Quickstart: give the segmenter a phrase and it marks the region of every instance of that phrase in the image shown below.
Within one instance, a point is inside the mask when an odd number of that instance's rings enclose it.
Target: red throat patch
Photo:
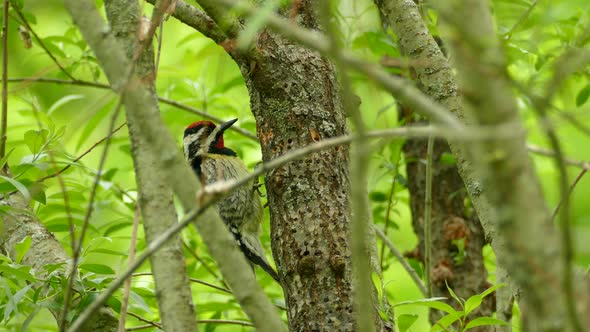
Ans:
[[[215,146],[216,149],[223,149],[224,147],[224,139],[222,135],[220,135],[216,141]]]

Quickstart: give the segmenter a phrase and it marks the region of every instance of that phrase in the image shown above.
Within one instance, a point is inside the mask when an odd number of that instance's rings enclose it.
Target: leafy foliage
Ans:
[[[98,142],[109,134],[107,130],[118,98],[108,89],[77,84],[42,83],[21,80],[10,83],[8,100],[10,112],[6,158],[0,159],[0,166],[8,162],[14,177],[0,176],[0,194],[20,193],[28,200],[34,214],[71,254],[70,228],[78,237],[89,207],[93,209],[75,284],[74,308],[66,319],[71,320],[126,266],[137,195],[128,136],[125,128],[113,134],[104,169],[97,169],[105,144]],[[517,84],[526,87],[518,93],[520,111],[530,131],[529,140],[537,145],[546,143],[534,120],[531,99],[541,92],[555,69],[557,57],[568,51],[574,52],[588,46],[589,3],[585,0],[570,0],[549,2],[497,0],[492,2],[498,32],[507,53],[509,74]],[[165,24],[157,84],[159,95],[225,119],[238,117],[240,126],[254,134],[257,125],[249,110],[249,97],[239,69],[222,48],[172,18]],[[9,76],[69,80],[73,77],[84,82],[107,84],[106,79],[90,49],[57,0],[35,1],[11,1],[38,35],[30,50],[18,36],[18,26],[26,26],[13,7],[9,10]],[[0,255],[0,322],[8,330],[57,330],[49,311],[63,306],[63,291],[67,284],[65,263],[45,266],[42,271],[35,271],[21,263],[31,245],[31,238],[26,238],[16,246],[16,259]],[[498,285],[465,300],[453,296],[462,309],[457,310],[438,299],[423,299],[400,265],[385,252],[383,263],[385,284],[380,289],[395,309],[395,321],[400,331],[423,331],[429,329],[427,307],[446,313],[431,330],[438,331],[457,327],[462,332],[478,326],[505,324],[491,316],[468,320],[469,316]],[[373,220],[378,227],[387,228],[389,236],[401,250],[411,250],[416,244],[410,221],[404,164],[401,154],[402,140],[380,146],[372,158],[369,186]],[[566,78],[556,95],[550,117],[556,123],[567,153],[575,159],[590,160],[586,133],[575,129],[588,125],[590,78],[587,65]],[[382,32],[377,13],[371,1],[342,0],[337,12],[343,44],[368,61],[379,61],[383,56],[398,57],[400,52],[392,36]],[[361,109],[366,124],[373,130],[398,125],[395,103],[389,95],[378,89],[367,78],[354,74],[354,90],[362,98]],[[195,282],[192,293],[201,319],[247,319],[231,295]],[[183,232],[188,273],[191,278],[223,287],[222,281],[198,234],[192,228]],[[145,264],[134,278],[129,311],[155,323],[159,318],[149,265]],[[590,235],[590,206],[584,202],[590,188],[583,179],[573,198],[575,234],[582,240]],[[259,143],[230,131],[225,140],[251,168],[260,160]],[[199,117],[167,104],[161,104],[161,116],[180,143],[183,127]],[[553,163],[545,159],[534,158],[549,202],[553,207],[558,200]],[[257,277],[273,301],[279,306],[284,303],[280,286],[260,272]],[[584,264],[590,263],[590,249],[586,241],[578,241],[577,261]],[[240,40],[250,40],[263,25],[265,17],[259,16],[249,22],[250,32]],[[122,294],[118,292],[107,304],[116,312],[120,311]],[[205,324],[205,331],[235,330],[235,326]],[[436,30],[436,13],[426,9],[429,26]],[[90,202],[90,189],[97,178],[99,184],[95,200]],[[265,221],[263,243],[270,248],[269,227]],[[147,245],[140,230],[137,248],[140,252]],[[128,324],[133,327],[144,323],[129,315]],[[285,2],[269,1],[269,5],[287,9]],[[448,154],[443,161],[454,165],[454,158]],[[421,274],[421,264],[411,261],[414,268]],[[125,121],[120,114],[114,123],[121,124]],[[48,50],[63,70],[47,55]],[[8,209],[1,205],[0,214]]]

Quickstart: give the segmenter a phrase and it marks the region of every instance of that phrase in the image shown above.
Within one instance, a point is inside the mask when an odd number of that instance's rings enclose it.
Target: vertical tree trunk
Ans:
[[[466,299],[487,289],[490,285],[487,281],[487,273],[483,261],[482,248],[485,244],[485,235],[474,210],[465,205],[468,196],[455,165],[446,163],[441,160],[441,155],[450,152],[447,142],[435,140],[433,155],[432,217],[431,222],[432,241],[430,245],[431,251],[431,270],[432,296],[442,296],[448,299],[448,303],[459,309],[461,305],[453,300],[447,289],[447,284],[459,297]],[[425,200],[425,164],[427,145],[427,139],[411,139],[405,143],[403,149],[407,163],[408,188],[410,192],[410,206],[412,214],[412,223],[419,240],[418,259],[424,259],[424,222]],[[488,296],[477,310],[473,312],[472,317],[491,316],[494,310],[493,296]],[[493,331],[493,327],[480,327],[475,331]],[[440,316],[431,316],[434,323]]]
[[[292,331],[334,330],[348,331],[353,330],[354,323],[351,278],[349,231],[350,213],[348,159],[348,146],[340,146],[307,157],[303,160],[293,162],[268,174],[265,179],[271,215],[271,226],[274,257],[280,268],[288,309],[289,324]],[[269,160],[322,139],[346,134],[345,119],[332,66],[318,55],[293,44],[269,32],[263,32],[258,38],[256,46],[259,52],[255,67],[241,65],[250,93],[252,110],[255,116],[264,160]]]
[[[271,231],[274,257],[278,265],[286,298],[290,331],[350,331],[354,329],[355,318],[353,311],[352,276],[350,254],[350,207],[349,150],[348,146],[338,146],[290,163],[271,172],[265,179],[271,215]],[[261,143],[263,160],[271,160],[290,151],[327,138],[346,134],[346,120],[333,67],[329,62],[316,53],[296,45],[269,31],[262,31],[256,40],[255,53],[251,53],[247,59],[234,54],[244,76],[251,98],[251,107],[257,121],[257,133]],[[317,22],[311,4],[304,2],[298,8],[300,23],[309,28],[317,28]],[[382,329],[382,321],[376,320],[377,331]]]
[[[153,154],[151,145],[140,133],[141,129],[133,112],[127,112],[127,116],[134,166],[139,194],[139,204],[143,219],[143,224],[147,243],[151,242],[166,230],[178,222],[172,198],[172,190],[165,177],[161,176],[160,166],[157,159]],[[194,307],[180,238],[178,234],[150,257],[150,261],[154,278],[161,319],[165,331],[194,331],[197,327]],[[138,47],[137,36],[139,17],[141,10],[137,0],[107,0],[105,3],[106,13],[115,36],[123,45],[130,60]],[[135,72],[142,78],[142,82],[150,92],[151,106],[144,110],[142,116],[159,117],[159,112],[154,83],[155,74],[153,49],[150,45],[135,63]]]
[[[482,248],[485,244],[485,236],[477,214],[464,205],[469,196],[455,164],[446,163],[440,159],[444,153],[451,153],[447,143],[436,139],[433,151],[432,219],[431,270],[433,296],[443,296],[449,298],[449,304],[458,306],[448,293],[446,282],[457,295],[465,299],[481,292],[489,286],[487,282],[487,272],[483,263]],[[412,68],[413,78],[427,95],[451,109],[457,109],[461,107],[455,81],[450,66],[433,37],[426,27],[415,3],[411,0],[399,0],[385,1],[375,0],[384,22],[389,25],[397,35],[401,52],[420,64]],[[410,192],[413,225],[419,240],[419,259],[424,257],[424,221],[425,199],[425,165],[422,161],[426,159],[427,141],[419,139],[409,139],[403,148],[407,162],[408,187]],[[489,296],[473,314],[474,318],[478,316],[491,316],[494,304],[493,297]],[[400,114],[410,123],[417,117],[412,111],[402,105]],[[482,327],[477,331],[486,331],[492,328]]]

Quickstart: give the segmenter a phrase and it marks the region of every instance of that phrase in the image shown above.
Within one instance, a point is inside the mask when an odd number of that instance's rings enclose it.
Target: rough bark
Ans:
[[[150,258],[154,279],[161,320],[165,331],[194,331],[197,327],[191,289],[188,278],[180,235],[176,235]],[[152,154],[150,145],[140,134],[140,129],[132,112],[127,112],[127,118],[136,178],[139,194],[139,201],[147,244],[151,242],[158,236],[177,222],[176,212],[172,199],[172,190],[164,178],[160,176],[160,169],[156,159]],[[106,13],[114,33],[117,38],[127,50],[127,55],[130,60],[138,46],[137,40],[138,18],[141,12],[138,2],[134,0],[124,1],[111,0],[105,2]],[[154,82],[151,78],[155,77],[153,47],[147,47],[136,63],[136,73],[146,79],[140,80],[151,93],[155,96],[155,89]],[[155,101],[152,106],[158,113],[158,105]]]
[[[16,255],[15,245],[27,237],[31,237],[31,244],[30,248],[21,260],[21,264],[30,266],[36,273],[36,277],[42,280],[47,277],[43,272],[46,265],[66,263],[70,259],[56,238],[44,226],[35,216],[28,205],[20,194],[13,194],[7,199],[0,201],[0,205],[5,205],[10,207],[9,211],[1,216],[2,226],[2,231],[0,235],[0,245],[9,255],[14,260]],[[109,308],[103,308],[87,322],[83,326],[84,331],[111,332],[116,332],[118,327],[118,321]],[[53,316],[57,318],[61,315],[61,307],[51,307],[50,310]],[[66,264],[65,272],[71,268]],[[42,284],[37,287],[43,287]]]
[[[444,153],[451,153],[447,142],[436,140],[434,145],[433,162],[432,214],[431,272],[433,296],[443,296],[449,298],[448,303],[460,307],[448,293],[446,282],[457,295],[465,299],[488,288],[487,272],[483,263],[482,248],[485,244],[485,236],[476,213],[469,212],[465,205],[467,191],[455,165],[443,162],[440,158]],[[414,1],[407,0],[376,1],[377,4],[384,22],[391,27],[397,36],[401,50],[415,65],[411,67],[414,78],[425,93],[433,99],[450,108],[461,108],[455,80],[447,60],[425,25]],[[418,258],[424,258],[424,236],[423,225],[425,205],[425,164],[427,140],[411,139],[404,144],[403,149],[407,162],[406,167],[410,196],[413,225],[419,240]],[[491,296],[486,298],[478,310],[472,314],[472,318],[480,316],[492,316],[494,300]],[[409,124],[418,116],[408,108],[402,106],[400,114]],[[493,330],[493,327],[479,327],[479,331]],[[464,244],[464,251],[458,248],[459,241]],[[435,322],[439,316],[430,316]]]
[[[265,177],[270,209],[273,256],[277,264],[286,298],[290,330],[295,331],[353,330],[355,321],[352,291],[352,275],[350,255],[350,184],[348,164],[349,150],[347,146],[338,146],[290,163],[273,171]],[[263,160],[270,160],[314,142],[346,133],[346,121],[333,66],[318,54],[295,44],[269,30],[263,30],[257,37],[251,52],[244,54],[228,49],[239,65],[250,93],[251,107],[257,122],[257,134],[261,143]],[[319,28],[312,2],[299,2],[291,19],[310,29]],[[382,329],[382,320],[376,320],[377,331]]]
[[[273,254],[279,268],[286,297],[290,330],[295,331],[331,330],[350,331],[354,325],[349,234],[350,220],[348,146],[340,146],[310,156],[277,169],[265,177],[271,216],[271,230]],[[251,97],[251,107],[257,121],[257,133],[261,143],[263,159],[270,160],[296,149],[325,138],[346,134],[345,119],[333,70],[329,62],[312,52],[295,45],[272,33],[265,31],[256,39],[256,67],[252,72],[247,63],[241,65]]]
[[[475,213],[465,206],[467,194],[456,167],[441,160],[442,154],[451,152],[447,143],[436,139],[433,152],[432,218],[431,223],[432,238],[431,246],[431,268],[432,296],[442,296],[448,298],[447,302],[459,310],[461,305],[453,300],[447,289],[447,284],[459,297],[466,299],[473,295],[480,293],[491,286],[487,281],[487,272],[483,263],[482,248],[485,244],[484,232]],[[419,239],[417,258],[422,260],[424,256],[425,165],[422,161],[426,159],[427,140],[412,139],[405,142],[403,149],[407,162],[406,167],[413,227]],[[489,295],[483,302],[479,308],[470,315],[470,319],[482,316],[491,316],[493,312],[493,296]],[[474,331],[493,331],[494,327],[479,327]],[[433,323],[441,317],[431,315]]]
[[[563,257],[562,244],[544,200],[542,189],[527,154],[524,131],[518,127],[520,123],[516,102],[507,79],[505,57],[499,46],[488,2],[479,0],[462,0],[442,3],[435,1],[431,2],[440,12],[450,32],[449,38],[465,102],[465,108],[474,123],[485,125],[496,125],[510,123],[515,124],[514,137],[500,138],[477,144],[473,150],[473,165],[481,179],[472,197],[485,198],[496,218],[490,228],[491,240],[499,262],[505,266],[513,280],[522,290],[521,306],[525,331],[564,331],[581,330],[575,325],[590,326],[590,316],[586,314],[589,307],[588,289],[585,283],[576,284],[575,299],[568,299],[562,261]],[[578,313],[568,310],[569,304],[578,306]]]

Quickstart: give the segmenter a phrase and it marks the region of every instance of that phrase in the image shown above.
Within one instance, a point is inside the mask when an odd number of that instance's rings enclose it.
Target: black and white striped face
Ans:
[[[234,119],[217,126],[210,121],[200,121],[193,123],[186,128],[184,132],[183,144],[185,157],[188,161],[192,161],[197,157],[212,153],[226,154],[227,149],[224,145],[223,132],[236,122],[238,119]]]

